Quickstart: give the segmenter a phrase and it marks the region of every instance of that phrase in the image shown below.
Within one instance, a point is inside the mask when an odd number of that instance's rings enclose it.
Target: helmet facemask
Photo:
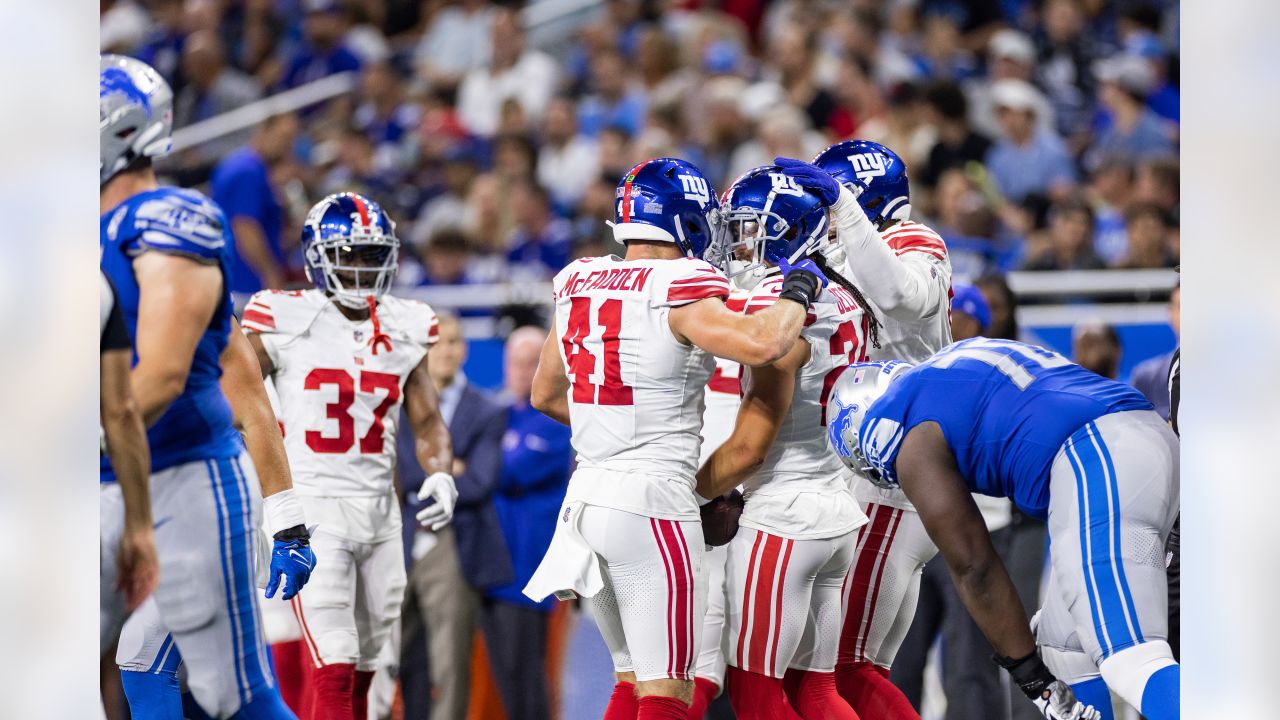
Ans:
[[[785,256],[786,248],[794,246],[799,229],[774,212],[744,206],[723,211],[717,242],[718,256],[711,261],[718,266],[736,286],[744,290],[751,290],[783,259],[794,262],[807,255],[825,239],[827,222],[824,218],[810,235],[789,256]]]
[[[326,292],[342,305],[356,310],[368,307],[369,298],[378,299],[388,291],[397,271],[399,240],[393,235],[387,235],[375,227],[372,232],[353,233],[349,236],[336,236],[314,240],[307,248],[305,253],[307,276],[314,282],[321,277]]]

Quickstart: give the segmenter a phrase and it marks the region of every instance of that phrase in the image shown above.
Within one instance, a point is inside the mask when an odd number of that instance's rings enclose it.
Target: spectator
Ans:
[[[699,118],[701,124],[698,134],[703,152],[703,162],[699,166],[711,182],[717,187],[726,187],[733,179],[729,174],[729,165],[734,149],[747,139],[747,124],[740,110],[739,99],[746,86],[740,77],[720,77],[708,81],[699,92],[701,99],[705,104]]]
[[[1148,359],[1136,365],[1131,376],[1131,384],[1150,400],[1162,417],[1168,420],[1170,415],[1170,392],[1168,383],[1171,365],[1176,351],[1177,340],[1180,336],[1180,286],[1174,286],[1169,301],[1169,321],[1175,337],[1175,350]]]
[[[184,5],[182,0],[155,0],[149,4],[152,25],[145,39],[133,56],[155,68],[169,83],[176,96],[180,94],[188,78],[182,64],[185,44],[188,37],[184,21]]]
[[[997,274],[989,274],[978,278],[974,284],[981,291],[990,311],[990,322],[986,336],[999,339],[1020,340],[1020,333],[1016,313],[1017,299],[1004,276]]]
[[[493,13],[491,26],[492,40],[492,58],[488,63],[473,69],[466,75],[459,89],[458,111],[463,124],[474,134],[487,137],[493,135],[498,129],[503,103],[515,99],[526,118],[536,123],[540,120],[553,91],[557,73],[554,61],[546,54],[526,47],[517,14],[511,10],[504,9]]]
[[[597,139],[599,155],[599,163],[602,173],[614,178],[614,185],[639,160],[632,151],[631,144],[632,136],[628,131],[618,126],[610,126],[601,131]]]
[[[528,136],[521,134],[513,134],[500,136],[495,140],[493,148],[493,170],[505,186],[512,186],[533,181],[535,176],[536,154],[534,143]]]
[[[1030,257],[1024,269],[1032,271],[1101,269],[1106,266],[1093,250],[1093,236],[1094,220],[1092,212],[1084,202],[1075,197],[1055,203],[1050,211],[1047,242],[1041,251]]]
[[[991,324],[991,311],[982,292],[976,286],[964,284],[955,284],[952,288],[953,294],[951,302],[951,324],[953,341],[957,341],[986,335]]]
[[[1062,139],[1036,126],[1035,111],[1041,97],[1038,91],[1028,83],[1007,78],[992,85],[992,96],[1001,128],[1000,136],[987,155],[986,164],[1000,192],[1011,201],[1020,202],[1033,193],[1059,197],[1070,192],[1076,182],[1076,173]]]
[[[176,95],[174,105],[174,125],[180,127],[188,125],[220,115],[258,100],[261,96],[260,90],[252,78],[236,69],[226,66],[222,41],[215,32],[202,30],[190,34],[183,45],[181,65],[187,83]],[[223,157],[248,140],[248,132],[230,134],[197,148],[201,158],[208,162]]]
[[[1170,217],[1177,218],[1180,206],[1180,169],[1177,157],[1152,158],[1141,162],[1137,166],[1134,190],[1134,201],[1155,203]]]
[[[511,557],[514,573],[514,581],[488,590],[483,622],[491,665],[509,720],[547,720],[550,716],[547,683],[547,640],[549,614],[556,602],[551,596],[540,603],[529,600],[522,592],[549,546],[567,486],[573,457],[569,428],[552,420],[531,407],[529,400],[534,375],[547,332],[528,325],[514,331],[507,339],[505,349],[504,390],[510,404],[507,428],[503,440],[503,470],[494,502]]]
[[[937,141],[929,151],[923,167],[913,177],[929,188],[935,188],[942,172],[951,168],[963,168],[967,162],[983,162],[991,145],[989,138],[975,131],[968,122],[967,99],[957,84],[947,82],[939,82],[924,88],[925,112],[928,122],[937,129]]]
[[[650,106],[675,107],[682,104],[693,83],[689,73],[680,70],[680,50],[662,29],[652,26],[642,30],[638,38],[635,59],[644,93],[648,97]]]
[[[1121,344],[1118,333],[1113,326],[1100,322],[1085,322],[1076,326],[1073,333],[1074,348],[1073,361],[1079,365],[1102,376],[1113,380],[1117,378],[1121,354]]]
[[[430,18],[429,26],[415,50],[415,60],[419,74],[431,87],[446,90],[453,90],[468,72],[483,65],[490,57],[491,27],[493,8],[487,0],[462,0],[438,8]]]
[[[936,221],[933,226],[946,242],[954,276],[962,277],[978,277],[1004,264],[1006,251],[992,240],[995,218],[984,197],[962,169],[952,168],[943,172],[933,195],[933,204]]]
[[[403,495],[405,539],[410,566],[402,622],[401,675],[406,717],[427,718],[434,720],[457,720],[466,716],[469,693],[472,644],[484,591],[512,581],[512,568],[492,499],[501,473],[503,433],[507,425],[506,410],[488,395],[470,385],[461,369],[468,350],[458,319],[440,312],[438,341],[430,349],[428,370],[439,395],[440,412],[449,428],[454,454],[453,475],[459,492],[452,524],[434,533],[417,525],[415,515],[420,506],[416,493],[424,478],[410,433],[397,433],[397,474]],[[426,663],[421,653],[427,647]]]
[[[298,130],[298,118],[290,112],[269,118],[258,126],[249,144],[227,156],[215,167],[211,180],[212,199],[221,206],[230,222],[234,239],[229,286],[233,292],[249,294],[265,288],[281,288],[284,280],[285,260],[281,235],[284,222],[284,212],[271,178],[272,168],[291,157]]]
[[[478,173],[477,162],[473,149],[463,144],[455,144],[447,151],[443,166],[438,174],[442,182],[441,190],[423,204],[410,232],[409,239],[414,248],[420,251],[425,248],[428,240],[445,228],[462,228],[467,222],[466,205],[471,186]]]
[[[381,173],[400,176],[409,169],[411,159],[408,141],[414,128],[418,127],[421,121],[421,108],[405,100],[404,81],[395,67],[389,61],[367,63],[361,74],[360,98],[352,118],[354,127],[358,128],[372,143],[374,150],[374,167]]]
[[[1111,266],[1121,262],[1128,247],[1125,212],[1130,203],[1133,192],[1133,166],[1121,158],[1107,161],[1092,174],[1087,191],[1095,216],[1095,232],[1094,247],[1099,256]]]
[[[568,222],[553,215],[547,191],[535,183],[526,183],[516,189],[513,200],[516,224],[512,235],[507,244],[507,260],[512,268],[525,268],[533,275],[545,279],[552,277],[568,263],[572,242],[571,228]]]
[[[542,145],[537,158],[536,177],[541,186],[548,189],[557,207],[566,212],[579,202],[587,187],[599,173],[599,150],[595,141],[578,132],[577,122],[572,101],[566,98],[555,98],[550,101],[544,114],[542,128]]]
[[[1161,209],[1153,203],[1135,203],[1126,213],[1126,232],[1128,243],[1127,251],[1117,267],[1129,269],[1154,268],[1170,268],[1177,265],[1177,258],[1170,246],[1171,242],[1169,222]]]
[[[1095,72],[1101,84],[1099,96],[1108,113],[1108,124],[1099,134],[1085,157],[1088,164],[1096,167],[1105,158],[1124,158],[1135,160],[1171,154],[1174,148],[1169,125],[1147,106],[1147,98],[1154,86],[1154,79],[1150,66],[1141,58],[1125,54],[1097,62]]]
[[[306,16],[303,24],[304,41],[285,63],[281,89],[290,89],[337,73],[360,70],[361,65],[359,58],[343,44],[343,38],[348,26],[348,19],[340,0],[306,0]]]
[[[1042,34],[1040,39],[1039,66],[1036,73],[1036,81],[1045,89],[1056,116],[1056,130],[1062,134],[1074,152],[1084,147],[1093,117],[1095,84],[1091,68],[1099,53],[1098,45],[1085,31],[1085,18],[1081,0],[1047,0],[1042,13]]]
[[[828,127],[835,105],[834,99],[819,83],[815,75],[816,39],[815,34],[805,31],[800,25],[790,24],[779,31],[770,42],[770,55],[776,69],[775,82],[781,87],[788,103],[804,112],[808,119],[808,125],[819,130]]]
[[[469,283],[468,266],[470,259],[470,241],[465,232],[456,228],[445,227],[432,235],[429,242],[422,247],[422,270],[417,285],[461,285]]]
[[[807,127],[807,116],[795,107],[787,104],[782,104],[769,111],[759,120],[754,138],[742,144],[735,151],[731,160],[729,178],[735,178],[756,167],[771,163],[778,156],[797,158],[811,157],[821,150],[821,139],[817,146],[806,137]]]
[[[584,134],[594,138],[603,128],[614,126],[621,128],[631,137],[642,129],[647,109],[647,101],[643,94],[636,86],[621,54],[615,51],[603,51],[591,61],[591,93],[581,100],[578,111],[579,127]]]
[[[987,52],[988,64],[988,75],[980,80],[970,81],[965,87],[970,106],[972,125],[980,132],[990,137],[1000,135],[1001,127],[993,94],[995,84],[1003,80],[1015,80],[1030,84],[1035,83],[1036,50],[1031,38],[1019,31],[1006,28],[993,33]],[[1033,109],[1037,131],[1056,132],[1054,109],[1048,98],[1038,92],[1035,97]]]

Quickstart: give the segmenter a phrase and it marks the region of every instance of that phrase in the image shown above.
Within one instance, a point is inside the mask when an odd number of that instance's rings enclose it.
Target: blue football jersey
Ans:
[[[131,261],[145,250],[172,253],[222,268],[224,279],[232,240],[228,223],[222,211],[210,200],[194,190],[164,187],[136,194],[100,217],[101,268],[117,289],[117,300],[131,339],[135,341],[139,304],[139,290]],[[227,343],[233,309],[229,292],[224,289],[224,297],[199,341],[184,390],[148,432],[153,473],[185,462],[237,456],[243,444],[232,424],[231,409],[220,388],[220,356]],[[115,477],[107,457],[101,461],[101,481],[113,481]],[[137,362],[136,347],[133,362]]]
[[[860,447],[868,462],[885,478],[897,484],[895,465],[902,439],[915,425],[930,421],[938,423],[956,459],[958,468],[972,492],[1012,499],[1025,513],[1042,518],[1047,515],[1049,474],[1053,460],[1067,439],[1085,424],[1109,413],[1154,408],[1138,390],[1091,372],[1046,349],[1013,341],[976,338],[953,343],[892,381],[886,393],[871,403],[859,431]]]

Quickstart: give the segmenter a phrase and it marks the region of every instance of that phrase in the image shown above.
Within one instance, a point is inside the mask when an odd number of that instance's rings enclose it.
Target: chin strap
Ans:
[[[389,336],[381,332],[381,328],[379,320],[376,313],[377,300],[374,296],[370,295],[366,296],[373,328],[373,334],[369,341],[372,351],[375,356],[378,354],[380,346],[385,345],[385,348],[389,353],[392,349],[392,344]]]

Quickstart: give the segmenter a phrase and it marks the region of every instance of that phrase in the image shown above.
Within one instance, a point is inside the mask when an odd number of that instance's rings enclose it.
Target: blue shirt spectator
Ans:
[[[628,85],[630,75],[622,57],[615,53],[602,53],[591,62],[592,93],[581,100],[578,110],[579,131],[589,137],[594,137],[605,127],[619,127],[634,137],[644,126],[647,109],[647,103],[643,94]]]
[[[545,277],[551,277],[568,264],[572,247],[572,228],[571,223],[553,216],[547,191],[540,186],[530,183],[519,190],[515,199],[517,226],[509,242],[507,260],[515,267],[536,268]]]
[[[304,41],[287,61],[280,89],[291,89],[337,73],[360,70],[361,63],[357,55],[342,44],[342,36],[346,29],[346,22],[341,4],[335,0],[317,0],[309,7],[304,23]]]
[[[283,281],[284,255],[281,244],[283,209],[275,194],[270,178],[269,164],[290,152],[297,127],[296,117],[285,115],[266,121],[256,132],[251,144],[228,155],[214,169],[211,180],[211,196],[224,210],[231,224],[235,240],[230,267],[230,289],[237,293],[252,293],[264,288],[279,288]]]
[[[998,81],[992,85],[992,99],[1002,131],[1001,136],[987,153],[986,165],[1001,193],[1013,202],[1020,202],[1031,194],[1050,195],[1072,186],[1076,180],[1076,172],[1065,144],[1060,138],[1048,131],[1037,127],[1034,110],[1039,103],[1039,92],[1030,84],[1019,80],[1008,79]]]

